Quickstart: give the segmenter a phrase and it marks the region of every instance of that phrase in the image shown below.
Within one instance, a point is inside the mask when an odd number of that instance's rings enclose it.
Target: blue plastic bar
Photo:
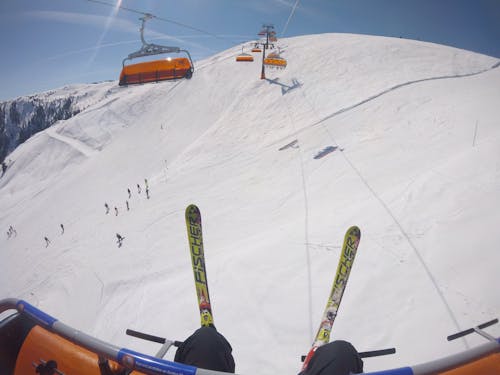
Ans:
[[[34,320],[40,325],[46,328],[50,329],[57,320],[51,316],[36,308],[30,304],[23,300],[19,300],[16,305],[16,309],[20,312],[30,316]]]
[[[0,313],[10,309],[15,309],[33,319],[35,323],[63,337],[76,344],[117,362],[129,369],[133,369],[151,375],[228,375],[227,373],[203,369],[146,355],[123,348],[116,347],[68,326],[33,306],[25,301],[12,298],[0,300]],[[413,366],[367,373],[364,375],[428,375],[449,370],[491,354],[500,352],[500,337],[474,348],[443,358]]]

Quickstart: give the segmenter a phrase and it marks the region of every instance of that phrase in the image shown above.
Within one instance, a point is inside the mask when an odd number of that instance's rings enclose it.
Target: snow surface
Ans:
[[[267,71],[268,80],[260,80],[260,61],[244,64],[233,61],[240,45],[197,64],[193,79],[119,88],[116,82],[100,84],[103,99],[72,118],[35,135],[8,156],[14,162],[0,182],[0,265],[0,297],[22,298],[69,325],[115,345],[154,355],[159,345],[125,336],[126,327],[182,341],[198,327],[199,321],[184,220],[184,207],[193,202],[202,210],[207,269],[216,326],[232,343],[238,374],[297,374],[300,356],[307,352],[319,323],[336,267],[343,235],[350,225],[359,225],[363,234],[354,266],[331,337],[349,340],[361,351],[395,346],[398,354],[365,361],[365,372],[425,362],[484,342],[481,336],[446,342],[447,335],[500,316],[500,250],[500,70],[494,58],[444,46],[400,39],[343,34],[326,34],[283,39],[279,45],[289,65],[285,71]],[[338,148],[319,159],[313,157],[330,145]],[[148,178],[151,199],[144,197],[144,178]],[[117,247],[115,233],[126,236],[122,247]],[[17,229],[17,237],[7,238],[9,224]],[[488,329],[489,334],[500,337],[500,325]],[[131,188],[130,211],[126,211],[127,188]],[[111,214],[105,215],[104,202],[111,206]],[[296,139],[295,146],[278,150]],[[52,241],[46,248],[44,235]]]

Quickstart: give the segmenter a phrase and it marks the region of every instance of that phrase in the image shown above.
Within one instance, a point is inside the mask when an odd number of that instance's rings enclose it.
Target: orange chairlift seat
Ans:
[[[142,22],[140,32],[141,40],[143,45],[141,49],[128,55],[122,62],[122,69],[119,81],[119,85],[135,84],[183,78],[191,78],[194,70],[192,60],[189,51],[174,47],[163,46],[146,42],[143,34],[146,21],[154,16],[147,14],[141,18]],[[171,57],[127,65],[125,65],[126,61],[138,58],[163,54],[179,53],[184,52],[188,57],[171,58]]]
[[[242,53],[236,56],[236,62],[253,62],[254,60],[253,56],[247,53],[244,53],[243,50],[243,46],[242,49]]]
[[[255,43],[254,47],[252,48],[251,52],[256,53],[261,53],[262,51],[262,49],[260,48],[258,43]]]
[[[280,69],[285,69],[287,65],[287,60],[281,57],[279,52],[273,51],[264,59],[264,64],[268,67]]]

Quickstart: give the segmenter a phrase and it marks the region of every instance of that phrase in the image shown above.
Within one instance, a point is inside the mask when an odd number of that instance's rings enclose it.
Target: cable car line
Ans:
[[[104,1],[98,0],[86,0],[86,1],[95,3],[123,10],[150,17],[165,22],[174,24],[178,26],[198,32],[204,34],[211,36],[218,39],[228,41],[232,43],[235,43],[235,41],[215,34],[210,32],[187,24],[173,20],[162,17],[159,17],[153,14],[136,10],[134,9],[122,6],[121,5],[117,7],[113,4]],[[238,44],[241,42],[236,42]]]
[[[296,0],[296,1],[287,20],[285,25],[281,34],[281,37],[283,37],[293,16],[298,5],[300,1],[301,0]]]

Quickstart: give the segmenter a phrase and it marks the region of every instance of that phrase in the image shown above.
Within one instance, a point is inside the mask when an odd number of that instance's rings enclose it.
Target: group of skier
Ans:
[[[130,209],[129,199],[133,198],[132,197],[132,192],[129,187],[127,190],[128,198],[125,202],[127,211],[131,210]],[[117,243],[118,247],[122,247],[123,241],[125,237],[118,233],[116,233]],[[146,198],[150,200],[150,193],[148,181],[147,179],[144,179],[145,187]],[[104,203],[105,211],[105,215],[109,214],[110,210],[110,208],[107,202]],[[137,189],[137,194],[141,194],[142,190],[141,186],[142,185],[138,184],[136,185]],[[118,208],[115,205],[114,208],[115,216],[118,216],[119,212]]]
[[[46,246],[47,248],[51,243],[51,242],[47,236],[44,237],[44,238]],[[60,226],[61,230],[61,235],[63,235],[65,231],[65,228],[63,224],[61,222]]]
[[[13,237],[17,237],[17,231],[12,225],[8,227],[7,236],[9,238]],[[47,236],[44,236],[44,239],[46,247],[48,247],[51,243],[51,242]],[[64,234],[65,230],[64,225],[62,224],[60,224],[61,231],[61,235]]]

